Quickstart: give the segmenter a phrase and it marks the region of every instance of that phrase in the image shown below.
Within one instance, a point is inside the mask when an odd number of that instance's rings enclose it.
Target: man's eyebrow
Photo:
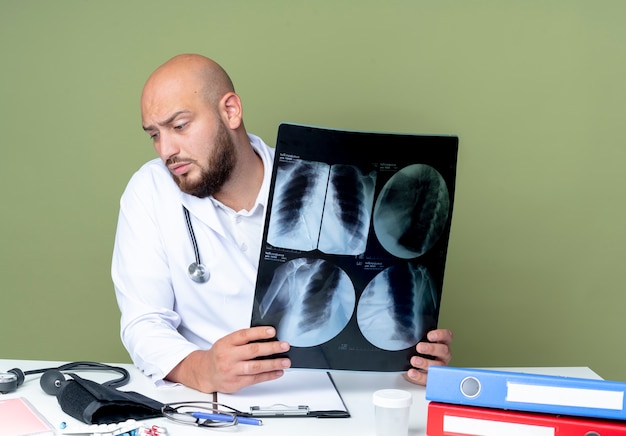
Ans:
[[[176,119],[180,115],[188,113],[190,111],[185,110],[181,110],[174,113],[169,117],[162,122],[158,122],[156,123],[160,126],[164,126],[170,123]],[[154,125],[149,125],[151,126],[142,126],[143,130],[146,131],[154,129]]]

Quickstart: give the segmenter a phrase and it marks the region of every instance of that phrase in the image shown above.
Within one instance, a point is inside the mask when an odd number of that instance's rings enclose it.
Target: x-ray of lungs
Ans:
[[[426,332],[424,326],[430,326],[437,315],[437,288],[426,268],[420,265],[414,266],[410,264],[399,264],[381,271],[365,288],[359,300],[357,308],[357,323],[364,337],[373,344],[382,349],[393,351],[405,349],[413,346],[422,339]]]
[[[264,322],[276,326],[278,338],[298,347],[312,347],[328,341],[341,332],[349,321],[354,311],[355,303],[355,292],[353,284],[347,274],[337,266],[322,259],[296,258],[282,265],[275,270],[271,282],[260,303],[260,312]]]
[[[388,252],[397,257],[407,259],[421,256],[431,248],[438,240],[446,227],[450,206],[450,197],[445,181],[439,172],[429,165],[421,164],[413,164],[402,169],[392,176],[382,189],[376,202],[373,217],[374,231],[380,243]]]
[[[445,264],[454,200],[458,139],[455,135],[428,135],[342,130],[286,123],[280,123],[277,139],[251,321],[251,326],[270,325],[276,327],[278,339],[288,341],[292,346],[286,354],[291,360],[292,368],[387,371],[404,371],[408,369],[411,357],[418,354],[415,347],[438,323]]]
[[[267,239],[268,243],[276,247],[306,251],[317,249],[327,254],[346,255],[358,255],[365,252],[371,217],[376,177],[376,171],[364,175],[357,166],[336,164],[331,166],[325,163],[310,161],[294,160],[279,162],[277,169],[273,201]]]
[[[364,176],[357,167],[352,165],[333,165],[331,168],[318,249],[326,254],[349,255],[358,255],[365,252],[371,217],[376,177],[376,172],[372,171]]]
[[[323,207],[329,172],[329,167],[326,163],[296,160],[294,161],[282,161],[277,167],[273,204],[271,210],[272,219],[269,223],[267,241],[274,246],[305,251],[316,249],[318,243]]]

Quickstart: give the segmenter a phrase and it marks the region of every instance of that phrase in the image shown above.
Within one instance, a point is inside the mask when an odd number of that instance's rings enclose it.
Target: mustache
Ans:
[[[172,165],[180,163],[195,163],[195,160],[193,159],[182,157],[176,156],[172,156],[174,157],[169,158],[165,161],[165,165],[169,167]]]

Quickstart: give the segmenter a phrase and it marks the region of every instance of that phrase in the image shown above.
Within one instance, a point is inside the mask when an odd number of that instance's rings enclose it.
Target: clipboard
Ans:
[[[247,387],[234,394],[217,393],[218,402],[234,408],[250,416],[262,418],[283,417],[345,418],[349,418],[350,414],[335,384],[330,372],[307,370],[289,370],[281,378]]]

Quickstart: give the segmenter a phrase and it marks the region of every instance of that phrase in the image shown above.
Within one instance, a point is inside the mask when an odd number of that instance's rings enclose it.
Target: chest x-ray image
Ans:
[[[448,218],[450,199],[446,183],[440,173],[430,166],[421,164],[413,164],[399,170],[384,186],[377,199],[374,212],[374,227],[376,235],[384,248],[395,256],[405,259],[414,258],[420,256],[430,249],[438,240],[445,228]]]
[[[267,242],[276,247],[306,251],[317,249],[328,254],[357,255],[365,252],[370,223],[376,174],[373,170],[368,174],[364,174],[354,165],[330,165],[325,163],[312,161],[279,159],[276,171],[274,198],[271,211],[272,219],[269,223]]]
[[[307,347],[321,344],[336,336],[347,324],[351,317],[355,306],[355,294],[353,285],[346,273],[332,263],[321,259],[295,258],[276,269],[271,283],[260,304],[261,315],[277,327],[277,337],[289,342],[292,346]]]
[[[280,161],[277,167],[274,196],[271,212],[273,218],[269,225],[267,241],[274,246],[305,251],[310,251],[317,247],[329,172],[329,167],[326,163],[298,160]]]
[[[359,168],[353,165],[337,164],[331,167],[318,248],[324,253],[342,255],[358,255],[365,252],[370,225],[376,175],[375,171],[371,171],[367,174],[363,174]]]
[[[292,346],[287,353],[293,368],[387,371],[404,371],[410,367],[410,357],[416,354],[415,344],[424,339],[426,333],[437,326],[454,198],[458,137],[448,135],[413,135],[341,130],[284,123],[279,128],[251,321],[251,325],[274,325],[279,339],[288,341]]]
[[[389,350],[402,350],[414,345],[427,333],[424,328],[432,324],[437,312],[437,289],[426,268],[420,265],[415,266],[408,263],[401,263],[382,270],[365,288],[358,303],[357,312],[357,322],[361,331],[368,341],[382,349]]]

